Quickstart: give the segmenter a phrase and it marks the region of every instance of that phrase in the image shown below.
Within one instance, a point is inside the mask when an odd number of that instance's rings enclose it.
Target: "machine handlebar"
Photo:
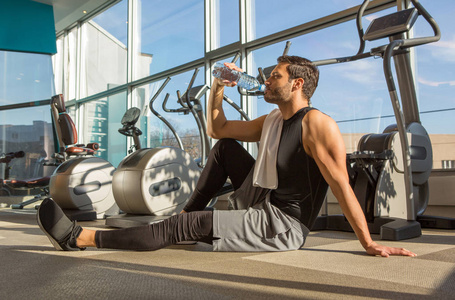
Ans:
[[[177,100],[181,107],[176,109],[168,108],[166,105],[168,101],[170,95],[171,94],[167,93],[163,102],[162,107],[165,112],[176,113],[181,113],[188,114],[190,110],[189,110],[188,106],[187,106],[181,101],[180,97],[180,93],[181,92],[177,91],[178,100]]]
[[[149,107],[153,114],[153,103],[157,98],[158,96],[171,79],[170,77],[167,77],[163,84],[161,86],[155,94],[151,99],[149,102]]]
[[[23,151],[19,151],[15,152],[12,152],[4,154],[2,155],[4,156],[0,158],[0,163],[9,163],[12,159],[16,158],[20,158],[25,156],[25,152]]]
[[[191,105],[190,97],[189,93],[194,83],[196,77],[200,69],[196,68],[193,74],[189,84],[186,90],[186,96],[184,100],[185,100],[187,107],[191,110],[193,107],[192,103]],[[179,98],[180,100],[180,97]]]

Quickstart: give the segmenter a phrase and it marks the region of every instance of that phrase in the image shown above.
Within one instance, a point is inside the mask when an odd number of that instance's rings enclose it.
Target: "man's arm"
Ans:
[[[209,136],[216,139],[227,138],[232,138],[240,141],[253,142],[259,141],[260,139],[263,124],[266,116],[262,116],[254,120],[248,121],[227,120],[222,106],[223,102],[224,87],[227,86],[234,87],[235,83],[218,79],[215,78],[212,85],[208,103],[207,132]]]
[[[396,248],[383,246],[376,243],[371,238],[365,217],[363,212],[349,183],[349,179],[346,166],[346,153],[344,143],[340,132],[334,120],[321,112],[313,110],[309,112],[307,116],[302,123],[304,147],[308,154],[314,158],[322,174],[329,185],[334,195],[337,199],[344,214],[354,231],[360,242],[369,255],[380,255],[386,257],[390,255],[398,255],[417,256],[413,253],[403,248]]]

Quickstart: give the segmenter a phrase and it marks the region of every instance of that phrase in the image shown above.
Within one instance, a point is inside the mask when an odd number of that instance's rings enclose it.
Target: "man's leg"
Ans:
[[[214,196],[221,188],[229,176],[235,191],[240,187],[254,165],[255,161],[253,157],[236,141],[231,139],[221,139],[215,144],[210,153],[206,165],[203,170],[198,182],[196,188],[184,209],[186,212],[203,210]]]
[[[56,248],[60,250],[73,250],[89,246],[96,246],[106,248],[144,250],[155,250],[176,243],[184,241],[199,241],[211,243],[213,236],[212,230],[213,222],[213,214],[209,211],[202,211],[174,216],[162,222],[136,228],[124,229],[111,231],[95,232],[82,228],[68,219],[52,199],[46,199],[41,205],[37,215],[38,223]],[[214,195],[224,184],[228,176],[236,190],[241,186],[254,164],[254,160],[244,148],[234,140],[227,139],[219,141],[212,151],[205,168],[197,185],[196,190],[184,210],[188,212],[192,211],[203,210]]]
[[[48,198],[42,202],[37,213],[37,220],[40,227],[46,234],[54,246],[58,250],[78,250],[85,247],[93,247],[117,249],[149,251],[159,249],[169,245],[184,241],[199,241],[211,244],[213,237],[213,213],[210,211],[201,211],[184,214],[175,215],[163,221],[148,225],[124,229],[100,231],[94,231],[82,228],[74,222],[71,222],[65,215],[59,206],[52,199]]]
[[[175,215],[160,222],[148,225],[124,229],[103,231],[96,231],[95,236],[95,245],[99,248],[122,249],[126,250],[149,251],[157,250],[167,246],[186,241],[198,241],[212,244],[213,234],[212,226],[213,220],[213,215],[211,211],[199,211],[183,214]],[[83,247],[83,245],[77,245]]]

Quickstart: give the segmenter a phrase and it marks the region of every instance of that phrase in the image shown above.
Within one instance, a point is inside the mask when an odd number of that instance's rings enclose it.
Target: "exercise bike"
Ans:
[[[148,224],[160,221],[180,212],[193,192],[195,188],[200,175],[200,168],[188,153],[184,151],[183,144],[172,125],[154,110],[153,104],[171,78],[167,78],[149,102],[149,109],[168,126],[176,137],[180,147],[163,147],[139,149],[122,161],[113,175],[113,193],[117,204],[124,214],[106,218],[106,225],[123,228]],[[197,69],[193,75],[187,90],[187,94],[192,86],[197,75]],[[204,152],[205,147],[205,142],[202,147]]]
[[[11,209],[22,209],[27,206],[42,200],[49,195],[49,190],[48,188],[50,180],[50,176],[27,178],[29,179],[10,179],[10,174],[11,166],[8,164],[14,159],[24,157],[25,153],[21,151],[5,153],[0,156],[0,163],[4,163],[5,165],[4,179],[0,179],[1,195],[4,196],[11,196],[11,191],[23,191],[36,190],[37,188],[41,192],[33,197],[33,198],[19,203],[11,204]],[[44,161],[44,157],[37,163],[45,166],[49,166],[54,165]],[[36,169],[34,174],[38,173]]]
[[[204,85],[192,87],[199,70],[195,69],[186,91],[182,95],[177,90],[177,101],[180,107],[176,109],[167,108],[169,93],[165,96],[162,106],[164,111],[172,113],[192,114],[197,124],[201,140],[201,157],[193,160],[189,154],[185,151],[184,146],[178,134],[172,124],[168,121],[154,109],[154,103],[170,80],[169,76],[149,101],[149,108],[154,115],[166,124],[176,138],[179,148],[173,147],[161,147],[150,149],[140,149],[122,161],[114,174],[113,181],[114,196],[118,205],[125,214],[110,217],[106,219],[106,225],[121,228],[136,226],[157,222],[181,211],[192,194],[206,161],[207,156],[210,149],[210,142],[206,128],[206,121],[200,99],[210,87]],[[218,197],[233,190],[232,186],[228,181],[217,193],[205,209],[213,209]],[[248,116],[230,98],[224,97],[226,101],[248,120]]]
[[[178,108],[169,108],[167,105],[169,97],[169,93],[166,94],[162,104],[163,111],[170,113],[175,113],[187,115],[191,112],[196,122],[199,133],[201,145],[201,157],[194,159],[201,170],[205,167],[207,156],[211,149],[211,145],[209,137],[207,133],[207,123],[203,109],[203,106],[200,99],[211,88],[205,84],[193,87],[191,83],[182,96],[179,90],[177,92],[177,100]],[[178,143],[180,149],[185,150],[180,138],[173,126],[161,115],[154,109],[153,104],[155,99],[152,99],[150,109],[154,115],[164,122],[174,135]],[[219,190],[215,196],[207,206],[207,208],[212,208],[214,207],[219,196],[226,194],[233,191],[233,187],[228,179],[224,186]],[[249,121],[250,119],[247,115],[238,105],[225,95],[223,95],[223,100],[239,113],[244,120]],[[163,84],[162,89],[169,82],[170,78],[167,78]],[[241,54],[237,54],[234,58],[232,62],[236,61]],[[193,75],[193,79],[197,76],[198,69],[196,69]]]
[[[115,168],[111,163],[94,155],[99,146],[97,143],[84,144],[77,144],[77,132],[71,117],[67,114],[62,95],[58,95],[51,98],[51,109],[59,145],[59,152],[53,155],[61,163],[51,176],[49,186],[50,195],[70,219],[79,221],[101,219],[108,215],[114,215],[119,213],[112,191],[112,178]],[[128,136],[134,136],[138,146],[140,140],[136,137],[142,133],[134,125],[138,119],[141,112],[136,108],[131,108],[124,115],[121,122],[123,126],[118,132]]]
[[[3,179],[0,179],[0,196],[10,196],[11,194],[10,190],[8,188],[7,180],[9,180],[10,172],[11,168],[10,163],[13,159],[18,158],[24,157],[25,155],[24,151],[16,151],[18,152],[2,153],[0,156],[0,163],[4,163],[4,175]]]

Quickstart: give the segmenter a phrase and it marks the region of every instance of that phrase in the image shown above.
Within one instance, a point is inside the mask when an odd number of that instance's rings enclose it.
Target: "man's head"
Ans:
[[[290,83],[293,79],[302,78],[304,81],[302,88],[302,92],[304,97],[308,100],[310,100],[318,84],[319,76],[319,71],[317,67],[309,60],[298,56],[280,56],[277,60],[278,64],[287,64],[286,68],[289,75],[289,81]]]

